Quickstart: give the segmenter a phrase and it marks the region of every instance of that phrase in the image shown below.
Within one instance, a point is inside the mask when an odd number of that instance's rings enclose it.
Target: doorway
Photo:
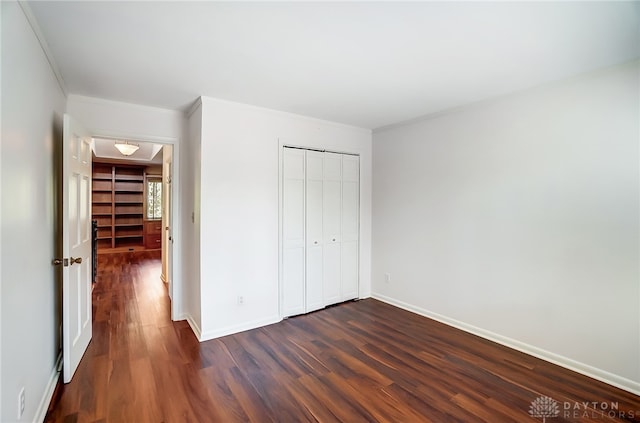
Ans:
[[[174,299],[173,268],[173,210],[173,185],[175,146],[171,143],[153,141],[93,136],[92,142],[93,161],[92,184],[92,219],[95,225],[95,250],[94,261],[96,270],[100,270],[101,263],[106,263],[109,254],[140,254],[151,259],[161,260],[161,279],[166,285],[169,298]],[[176,311],[172,303],[171,312],[172,319]]]

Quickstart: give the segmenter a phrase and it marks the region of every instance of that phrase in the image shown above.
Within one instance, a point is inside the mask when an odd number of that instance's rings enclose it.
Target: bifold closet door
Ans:
[[[359,156],[290,148],[284,148],[283,157],[282,283],[281,296],[283,317],[306,313],[337,303],[358,297],[359,205]]]
[[[341,289],[342,301],[353,299],[358,297],[358,286],[359,274],[358,270],[359,230],[359,156],[343,155],[342,160],[342,180],[341,231],[342,235],[341,246]]]
[[[306,151],[306,277],[305,312],[310,312],[324,307],[323,294],[323,267],[324,253],[323,230],[323,179],[324,172],[323,165],[324,153],[314,151]]]
[[[324,242],[323,277],[324,305],[330,305],[341,301],[341,219],[342,185],[342,154],[332,153],[324,153],[323,204],[323,234]]]
[[[282,312],[284,317],[305,313],[305,150],[285,148],[283,154],[283,195],[282,262]]]

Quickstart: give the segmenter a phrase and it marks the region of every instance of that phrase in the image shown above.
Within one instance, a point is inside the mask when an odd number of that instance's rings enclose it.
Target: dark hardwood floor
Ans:
[[[548,423],[575,421],[640,421],[640,397],[600,382],[372,299],[347,303],[262,328],[198,344],[186,322],[170,322],[167,291],[160,279],[160,260],[140,253],[103,255],[94,293],[94,337],[71,383],[58,387],[47,415],[46,422],[328,422],[476,422],[541,422],[544,414]],[[532,403],[543,395],[558,402],[558,416],[549,406],[537,408],[537,419],[530,414]]]

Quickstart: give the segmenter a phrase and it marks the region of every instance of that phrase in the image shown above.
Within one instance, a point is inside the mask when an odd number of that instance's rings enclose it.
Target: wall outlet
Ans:
[[[238,295],[237,300],[238,305],[240,305],[244,304],[244,298],[243,296],[239,296]]]
[[[390,273],[386,273],[384,274],[385,282],[386,283],[390,283],[391,281],[391,277]]]
[[[25,401],[26,403],[25,396],[25,389],[26,388],[22,387],[19,393],[18,400],[18,413],[17,417],[20,421],[24,413],[25,409]]]

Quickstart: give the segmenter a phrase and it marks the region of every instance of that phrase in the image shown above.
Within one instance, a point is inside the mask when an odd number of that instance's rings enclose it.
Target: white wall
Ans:
[[[44,417],[51,389],[56,380],[56,361],[60,347],[59,338],[60,314],[56,284],[55,268],[50,264],[56,252],[56,191],[55,160],[62,134],[62,117],[65,110],[65,97],[52,71],[40,45],[19,5],[15,2],[2,2],[2,71],[1,218],[1,308],[2,364],[1,393],[2,413],[0,421],[13,422],[17,420],[18,396],[21,387],[25,388],[26,407],[22,422]]]
[[[371,194],[371,131],[245,105],[202,97],[201,230],[201,273],[202,339],[207,339],[279,321],[279,162],[282,143],[361,154],[361,217],[360,275],[361,297],[370,296]],[[238,295],[244,296],[244,304],[237,305]]]
[[[639,167],[639,70],[637,62],[476,105],[428,119],[374,133],[373,268],[373,290],[376,297],[440,319],[595,376],[640,393]],[[385,283],[384,273],[391,274],[391,283]]]
[[[173,141],[183,139],[186,124],[184,113],[177,111],[102,99],[71,94],[68,97],[67,110],[77,121],[90,130],[92,134],[98,136],[130,138],[151,141]]]
[[[174,186],[173,199],[173,221],[175,229],[181,227],[188,216],[182,212],[181,193],[183,185],[181,174],[181,143],[186,134],[186,119],[183,112],[96,98],[70,94],[67,100],[67,112],[88,130],[93,136],[118,137],[136,140],[170,144],[173,145]],[[174,240],[173,247],[174,253],[171,283],[172,293],[172,316],[174,320],[184,319],[182,292],[183,271],[182,262],[183,239],[179,230],[174,230],[173,235]]]
[[[201,267],[200,254],[200,208],[201,166],[200,159],[201,151],[202,107],[199,99],[188,116],[188,134],[183,145],[183,166],[182,203],[184,219],[183,218],[182,235],[184,240],[183,255],[184,281],[183,280],[184,306],[183,315],[188,321],[197,337],[201,339],[201,296],[200,271]]]

